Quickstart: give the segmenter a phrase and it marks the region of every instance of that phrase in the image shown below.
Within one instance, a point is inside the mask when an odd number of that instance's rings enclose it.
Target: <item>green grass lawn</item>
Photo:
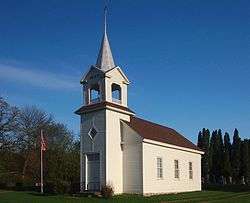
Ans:
[[[116,196],[109,200],[101,199],[103,198],[83,197],[61,196],[60,195],[52,196],[41,196],[37,193],[31,192],[25,192],[3,191],[0,190],[0,203],[106,203],[104,202],[111,203],[134,203],[141,202],[167,203],[172,202],[170,203],[181,202],[187,202],[191,203],[195,202],[210,203],[208,202],[237,203],[250,203],[250,191],[239,191],[235,192],[223,191],[210,191],[194,192],[175,194],[162,195],[147,197],[138,196],[134,195],[126,195]]]

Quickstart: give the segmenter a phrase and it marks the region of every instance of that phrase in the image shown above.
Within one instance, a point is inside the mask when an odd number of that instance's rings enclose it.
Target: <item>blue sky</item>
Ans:
[[[213,1],[187,0],[165,1],[113,0],[109,6],[108,27],[108,32],[115,63],[121,67],[131,81],[129,89],[129,107],[135,111],[138,116],[163,124],[176,129],[194,142],[196,142],[198,130],[204,127],[211,129],[220,128],[231,133],[236,126],[239,130],[242,138],[250,138],[250,1],[244,0],[231,1],[227,0]],[[56,119],[68,125],[77,135],[79,131],[79,117],[73,113],[82,103],[81,87],[78,81],[91,64],[95,64],[103,31],[103,1],[97,0],[77,0],[71,1],[61,0],[25,1],[11,0],[0,3],[0,94],[11,103],[19,106],[30,105],[35,105],[53,114]]]

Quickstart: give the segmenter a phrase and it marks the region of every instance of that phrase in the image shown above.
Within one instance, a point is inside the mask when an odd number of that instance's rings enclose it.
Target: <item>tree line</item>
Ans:
[[[44,154],[44,179],[45,185],[50,186],[54,192],[69,192],[71,185],[75,182],[79,182],[80,161],[80,144],[79,140],[74,138],[73,132],[68,129],[66,125],[56,121],[51,115],[45,112],[45,111],[34,106],[27,106],[22,108],[18,108],[9,104],[4,99],[0,97],[0,187],[33,186],[40,182],[40,132],[43,128],[45,138],[47,145],[47,149]]]
[[[231,143],[229,132],[225,132],[223,136],[221,129],[212,131],[210,134],[210,130],[203,128],[198,134],[198,141],[197,146],[206,153],[202,156],[201,164],[202,163],[201,169],[202,171],[202,180],[204,184],[246,184],[250,185],[250,139],[246,139],[242,140],[237,129],[234,130],[233,135],[233,139]]]

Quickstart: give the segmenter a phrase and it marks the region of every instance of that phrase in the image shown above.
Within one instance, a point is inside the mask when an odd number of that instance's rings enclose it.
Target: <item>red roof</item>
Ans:
[[[83,113],[94,111],[101,109],[108,108],[106,107],[111,107],[116,108],[121,110],[126,111],[130,114],[134,114],[134,112],[128,108],[124,106],[117,104],[105,101],[103,102],[101,102],[97,103],[84,106],[83,106],[74,112],[79,115]]]
[[[133,129],[141,136],[146,139],[148,139],[156,141],[174,145],[181,147],[189,148],[190,149],[197,150],[201,151],[197,146],[183,136],[173,129],[164,126],[148,121],[138,118],[134,116],[131,116],[130,122],[124,121],[126,123]]]

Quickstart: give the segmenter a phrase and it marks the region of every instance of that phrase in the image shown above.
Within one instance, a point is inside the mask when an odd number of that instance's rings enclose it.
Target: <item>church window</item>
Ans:
[[[100,89],[98,84],[94,84],[96,85],[92,85],[90,91],[90,102],[92,103],[96,103],[100,101]]]
[[[192,162],[189,162],[189,179],[193,179],[193,166]]]
[[[112,86],[112,101],[117,103],[121,103],[121,89],[120,85],[113,83]]]
[[[94,139],[97,133],[97,131],[93,126],[89,131],[88,135],[89,135],[92,140]]]
[[[163,167],[162,158],[161,157],[157,157],[157,177],[158,179],[162,179],[163,177]]]
[[[174,169],[175,169],[174,173],[174,177],[178,179],[179,177],[179,161],[178,160],[174,160]]]

